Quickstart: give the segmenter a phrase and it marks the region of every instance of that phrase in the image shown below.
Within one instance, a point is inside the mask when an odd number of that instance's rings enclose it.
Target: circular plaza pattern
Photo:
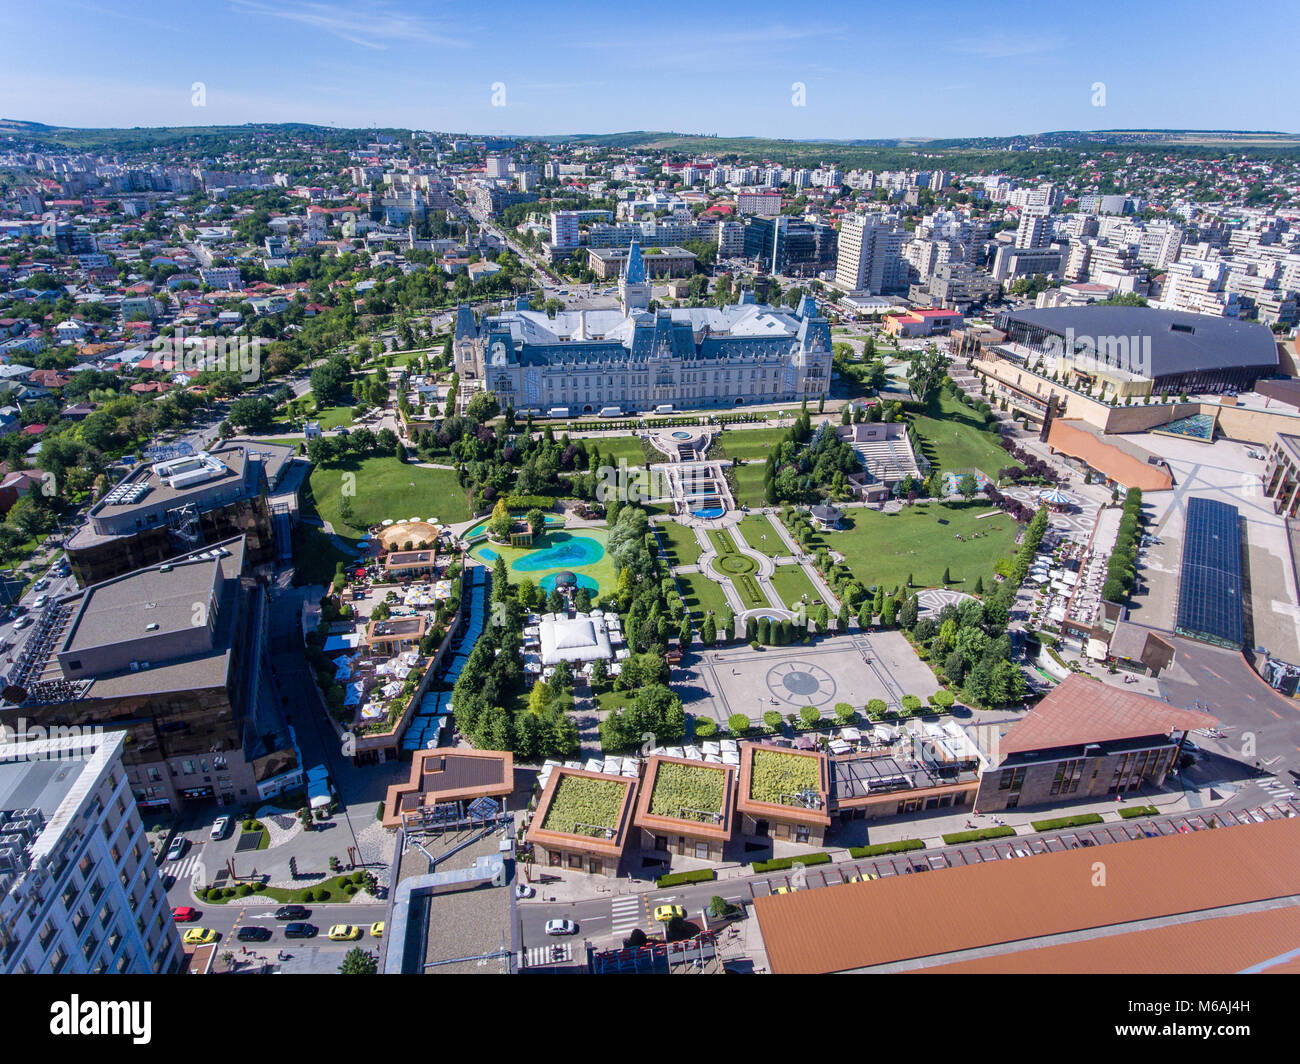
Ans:
[[[838,689],[835,679],[826,669],[812,663],[795,660],[775,666],[768,671],[766,679],[767,686],[772,695],[779,700],[798,706],[809,705],[820,707],[833,700]]]

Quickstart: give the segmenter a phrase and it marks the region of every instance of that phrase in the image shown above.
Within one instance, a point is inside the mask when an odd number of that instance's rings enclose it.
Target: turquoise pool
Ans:
[[[464,539],[470,540],[486,534],[486,527],[489,520],[484,520],[471,528],[464,533]],[[545,519],[546,526],[550,528],[562,526],[564,522],[564,518],[562,515],[546,514]]]
[[[546,534],[547,547],[531,551],[513,563],[512,569],[517,572],[526,572],[559,568],[575,568],[594,564],[604,557],[605,547],[595,539],[562,532]],[[486,548],[482,553],[486,556]]]

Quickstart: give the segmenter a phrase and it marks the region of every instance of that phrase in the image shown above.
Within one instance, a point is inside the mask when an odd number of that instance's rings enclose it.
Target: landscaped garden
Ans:
[[[620,812],[631,781],[599,780],[581,776],[563,775],[555,789],[542,826],[543,830],[574,835],[592,836],[618,826]]]
[[[753,754],[750,791],[750,797],[756,801],[787,805],[802,805],[794,796],[801,793],[820,790],[820,776],[818,760],[815,756],[764,749],[756,749]]]
[[[663,542],[663,559],[669,567],[697,564],[701,551],[693,529],[680,524],[675,521],[665,521],[654,524]]]
[[[771,523],[767,516],[762,514],[748,514],[741,519],[739,529],[748,546],[753,549],[770,557],[776,557],[789,554],[790,549]]]
[[[354,458],[313,468],[310,478],[310,486],[318,514],[343,538],[355,540],[386,519],[403,520],[411,516],[434,517],[447,524],[462,522],[472,516],[454,470],[426,468],[404,463],[391,456],[375,456],[358,460]]]
[[[982,416],[978,411],[964,405],[951,396],[940,393],[931,400],[926,413],[912,415],[912,424],[923,440],[922,451],[931,462],[945,472],[959,473],[978,470],[995,480],[1000,469],[1010,466],[1021,466],[1000,446],[998,434],[985,428]]]
[[[724,770],[699,764],[688,765],[672,762],[660,762],[656,772],[649,810],[652,815],[699,821],[722,811],[725,795],[726,774]]]
[[[727,608],[727,602],[720,585],[701,573],[677,576],[685,606],[698,621],[710,611],[720,617]]]
[[[783,603],[790,609],[798,609],[801,604],[808,606],[818,601],[821,597],[800,565],[782,565],[776,567],[771,578],[771,584]]]
[[[1000,559],[1010,559],[1016,552],[1017,523],[1004,512],[981,518],[993,508],[979,500],[972,504],[921,503],[889,515],[865,507],[845,510],[844,530],[816,535],[811,544],[840,552],[859,582],[866,587],[881,584],[889,588],[905,585],[910,575],[916,587],[942,587],[945,569],[956,585],[982,577],[987,585]],[[788,567],[778,567],[778,574]]]

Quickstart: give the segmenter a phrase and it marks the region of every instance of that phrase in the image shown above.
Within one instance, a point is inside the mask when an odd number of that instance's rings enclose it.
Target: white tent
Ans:
[[[575,619],[544,620],[540,626],[541,659],[544,664],[551,665],[563,661],[575,662],[601,660],[609,660],[612,654],[609,638],[601,619],[595,619],[579,614]]]

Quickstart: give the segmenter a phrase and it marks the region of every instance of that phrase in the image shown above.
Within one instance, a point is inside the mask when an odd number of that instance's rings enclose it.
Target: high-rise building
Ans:
[[[550,218],[551,226],[551,244],[557,248],[570,248],[577,247],[580,242],[579,217],[578,213],[574,211],[551,212]]]
[[[510,155],[506,154],[491,154],[486,157],[486,176],[491,179],[503,179],[508,177],[510,168]]]
[[[0,744],[0,974],[161,974],[178,972],[181,962],[180,941],[137,806],[132,798],[122,760],[126,732],[89,729],[82,734]]]
[[[835,285],[845,291],[878,294],[899,287],[906,280],[906,264],[902,256],[904,234],[877,215],[852,214],[843,216],[839,233]]]

